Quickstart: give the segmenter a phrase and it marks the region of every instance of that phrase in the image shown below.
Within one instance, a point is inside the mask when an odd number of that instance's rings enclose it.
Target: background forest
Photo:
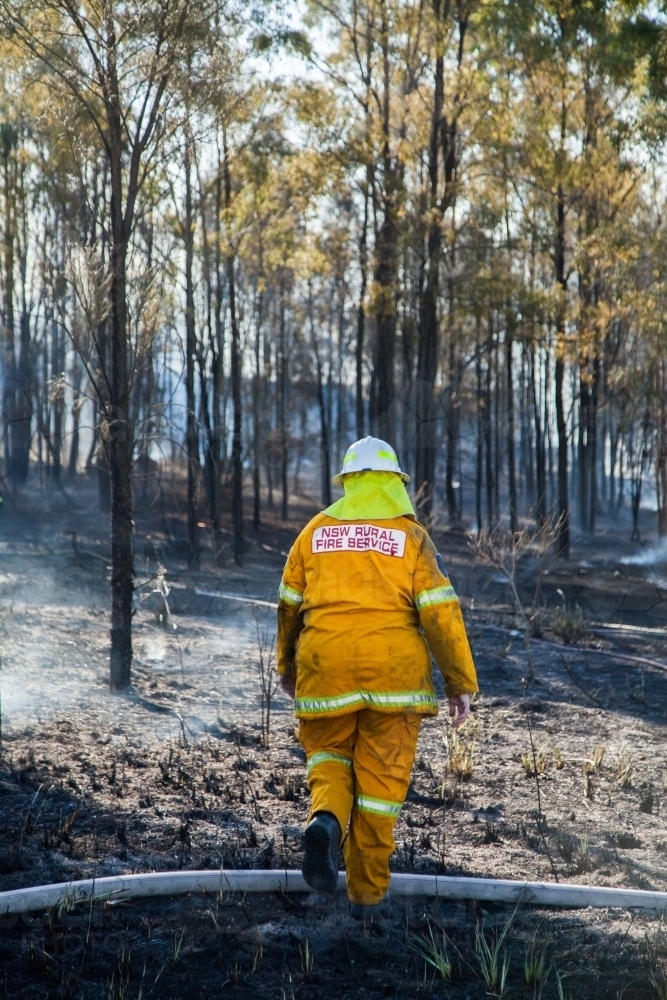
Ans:
[[[667,26],[659,6],[621,0],[560,0],[516,3],[395,0],[335,0],[291,5],[213,0],[124,3],[107,0],[0,0],[0,315],[2,326],[2,485],[13,496],[32,480],[61,490],[84,472],[98,475],[101,509],[111,509],[112,681],[122,687],[129,678],[132,589],[132,494],[158,504],[168,477],[182,482],[190,555],[196,560],[207,537],[217,553],[224,519],[231,518],[237,558],[267,509],[286,519],[291,495],[319,488],[321,504],[331,502],[330,480],[350,439],[372,432],[392,440],[412,480],[420,515],[489,530],[527,520],[556,526],[558,552],[568,556],[571,523],[592,535],[598,518],[631,509],[635,539],[642,494],[656,504],[659,534],[667,534],[667,451],[664,144],[667,137]]]

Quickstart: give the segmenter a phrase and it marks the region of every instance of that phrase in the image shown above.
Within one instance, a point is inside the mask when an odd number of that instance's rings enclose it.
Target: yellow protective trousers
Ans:
[[[311,793],[311,814],[325,810],[336,816],[341,828],[344,844],[348,896],[352,902],[366,905],[380,902],[385,895],[390,881],[389,859],[395,849],[393,830],[408,790],[422,716],[411,713],[392,714],[366,709],[344,715],[300,720],[299,737],[307,756],[308,782]]]

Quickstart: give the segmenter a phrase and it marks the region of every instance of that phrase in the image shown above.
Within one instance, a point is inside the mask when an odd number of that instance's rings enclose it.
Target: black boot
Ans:
[[[333,894],[336,890],[338,879],[338,851],[341,834],[341,828],[335,816],[331,813],[323,811],[315,814],[306,828],[304,835],[304,853],[302,872],[305,880],[310,887],[317,892]]]

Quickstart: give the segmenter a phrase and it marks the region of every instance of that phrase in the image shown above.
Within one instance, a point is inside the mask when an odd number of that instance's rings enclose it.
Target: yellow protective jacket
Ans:
[[[385,712],[412,712],[424,715],[437,715],[437,700],[432,681],[429,647],[442,673],[450,696],[478,691],[476,673],[457,596],[438,564],[443,565],[425,528],[411,516],[359,521],[340,521],[323,513],[314,517],[297,538],[290,551],[279,590],[277,659],[279,674],[296,674],[295,714],[302,718],[340,715],[366,707]]]

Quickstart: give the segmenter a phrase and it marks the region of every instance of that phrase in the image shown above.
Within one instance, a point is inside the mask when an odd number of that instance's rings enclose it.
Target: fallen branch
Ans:
[[[277,609],[278,605],[277,603],[264,600],[252,597],[233,594],[219,591],[215,592],[195,587],[194,591],[197,596],[202,596],[240,602]]]
[[[564,668],[570,678],[576,687],[598,707],[603,708],[602,703],[593,695],[584,688],[577,680],[570,667],[573,660],[568,663],[562,653],[561,656]]]
[[[578,647],[570,647],[587,654],[591,653],[642,665],[651,666],[662,671],[667,672],[667,664],[652,659],[621,653],[614,651],[601,650],[594,647]],[[561,651],[563,647],[559,644],[550,642],[546,640],[533,640]]]
[[[533,638],[532,642],[557,650],[562,654],[564,647],[588,654],[595,654],[615,659],[652,667],[667,672],[667,664],[648,658],[607,650],[603,650],[593,647],[571,646],[565,647],[561,644],[542,639]],[[500,626],[480,623],[479,628],[499,631],[517,638],[521,638],[521,634],[517,628],[513,630]]]
[[[637,626],[615,623],[595,623],[595,627],[589,627],[589,631],[598,634],[606,634],[607,631],[616,631],[632,633],[650,636],[663,637],[667,636],[667,629],[660,627],[653,627]]]

